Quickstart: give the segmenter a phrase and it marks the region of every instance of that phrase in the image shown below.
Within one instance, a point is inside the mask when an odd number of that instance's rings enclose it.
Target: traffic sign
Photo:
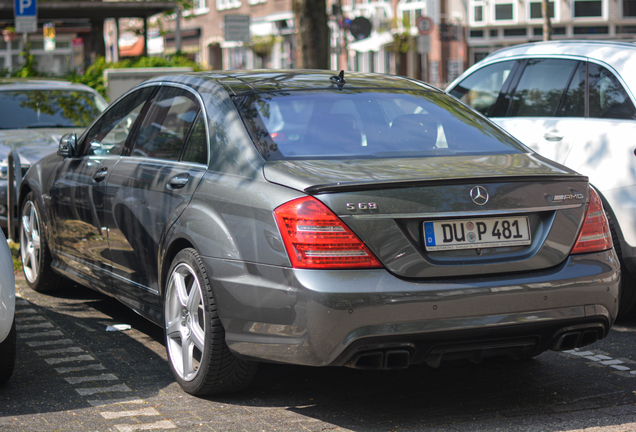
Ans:
[[[351,23],[349,29],[351,33],[356,40],[361,40],[367,38],[370,34],[372,30],[372,24],[367,18],[363,17],[356,17]]]
[[[16,32],[19,33],[35,33],[37,30],[37,0],[14,0],[14,12]]]
[[[434,27],[434,23],[432,19],[427,16],[419,16],[416,23],[420,35],[429,35],[432,31]]]

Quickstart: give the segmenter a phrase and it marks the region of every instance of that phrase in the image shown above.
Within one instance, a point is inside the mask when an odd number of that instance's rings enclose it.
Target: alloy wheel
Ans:
[[[206,331],[206,317],[201,288],[201,284],[194,270],[187,263],[179,263],[172,271],[168,284],[165,307],[165,321],[167,348],[171,363],[179,377],[185,381],[191,381],[197,376],[204,350]]]
[[[40,222],[35,205],[32,201],[28,201],[23,207],[21,228],[20,245],[21,255],[25,276],[30,283],[34,283],[36,281],[40,271],[41,238],[40,233]]]

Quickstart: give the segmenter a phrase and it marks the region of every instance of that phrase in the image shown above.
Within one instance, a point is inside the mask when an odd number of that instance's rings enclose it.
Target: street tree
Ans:
[[[326,0],[293,0],[293,6],[295,26],[297,30],[296,37],[296,46],[294,62],[296,68],[313,69],[329,69],[329,59],[330,33],[327,15]]]

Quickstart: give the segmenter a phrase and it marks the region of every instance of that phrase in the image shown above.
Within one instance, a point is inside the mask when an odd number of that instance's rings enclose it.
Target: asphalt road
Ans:
[[[17,311],[19,343],[16,370],[10,382],[0,388],[0,430],[70,430],[127,431],[167,429],[233,431],[577,431],[636,431],[636,317],[617,324],[608,337],[585,350],[569,353],[546,353],[531,361],[493,360],[477,365],[462,361],[444,364],[438,369],[419,366],[400,371],[366,372],[343,368],[316,368],[262,364],[254,384],[246,391],[235,395],[210,398],[195,398],[184,393],[172,378],[167,362],[161,329],[138,316],[116,301],[79,287],[72,287],[54,296],[41,295],[27,288],[19,277]],[[128,324],[133,328],[123,331],[106,331],[107,325]]]

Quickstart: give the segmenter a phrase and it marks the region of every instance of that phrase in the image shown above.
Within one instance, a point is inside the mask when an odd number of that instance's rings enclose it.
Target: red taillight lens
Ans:
[[[585,220],[571,254],[576,254],[605,251],[613,247],[613,243],[609,224],[604,211],[600,197],[594,189],[590,186],[590,200]]]
[[[335,214],[319,201],[312,197],[303,197],[283,204],[273,211],[283,238],[286,249],[294,268],[330,269],[375,268],[383,267],[367,247]]]

